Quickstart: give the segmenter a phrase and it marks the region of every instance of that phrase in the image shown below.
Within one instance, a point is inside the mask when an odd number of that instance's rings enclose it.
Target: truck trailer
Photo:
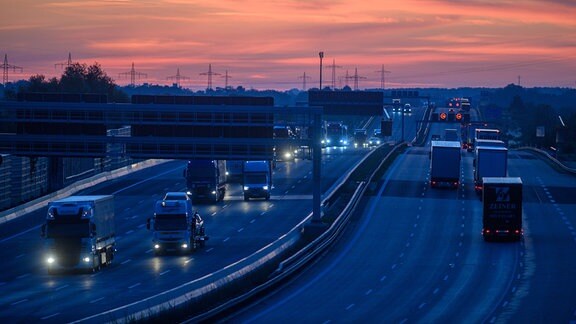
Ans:
[[[203,247],[208,238],[205,234],[204,224],[199,214],[193,211],[191,202],[188,200],[160,200],[155,202],[154,209],[154,213],[152,218],[147,219],[147,229],[151,230],[153,235],[152,244],[156,255],[172,251],[177,252],[188,253],[195,250],[199,247]]]
[[[244,161],[243,178],[243,190],[244,200],[247,201],[251,198],[262,198],[269,200],[272,187],[272,169],[270,161]]]
[[[516,177],[484,177],[483,180],[484,187],[482,192],[483,198],[483,221],[482,234],[485,240],[488,241],[494,238],[509,238],[518,240],[523,236],[522,221],[522,182],[520,178]]]
[[[445,186],[453,188],[458,188],[460,179],[461,149],[459,141],[431,141],[430,162],[430,186],[433,187]]]
[[[186,180],[187,192],[194,202],[205,201],[217,202],[223,200],[226,192],[226,160],[189,160],[187,164],[184,174]]]
[[[473,162],[475,190],[479,195],[481,193],[483,186],[483,177],[507,177],[507,161],[508,149],[505,147],[479,146],[475,146],[475,154]]]
[[[76,270],[94,272],[111,263],[114,258],[116,241],[115,234],[114,199],[113,195],[96,195],[92,196],[72,196],[55,201],[49,202],[45,224],[42,225],[41,234],[45,241],[47,269],[49,273]]]

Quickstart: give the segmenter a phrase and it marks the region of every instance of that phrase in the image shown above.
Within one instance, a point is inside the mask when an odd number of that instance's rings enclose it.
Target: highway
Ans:
[[[568,323],[576,320],[576,209],[576,177],[557,172],[546,163],[526,152],[511,151],[509,157],[509,176],[521,176],[524,184],[524,239],[520,242],[484,242],[481,233],[481,203],[473,188],[472,153],[462,152],[461,186],[458,190],[432,189],[428,186],[429,173],[428,147],[412,147],[399,157],[379,182],[377,194],[366,197],[345,234],[334,247],[312,266],[269,296],[227,319],[234,322],[265,323],[296,321],[303,323],[359,322],[394,323],[418,322],[491,323]],[[433,124],[430,134],[441,134],[446,125]]]
[[[312,186],[311,160],[298,160],[294,162],[279,163],[273,175],[274,183],[272,198],[268,201],[253,200],[246,202],[241,199],[240,184],[230,184],[224,202],[213,205],[197,205],[198,210],[205,220],[207,233],[210,237],[206,247],[190,255],[154,256],[151,247],[151,233],[145,229],[146,219],[151,216],[153,202],[169,191],[185,191],[183,175],[184,161],[173,161],[130,174],[124,177],[103,183],[77,194],[113,194],[115,198],[116,230],[118,242],[116,258],[111,266],[93,274],[72,274],[48,275],[44,266],[43,244],[40,234],[40,227],[44,220],[47,209],[43,208],[0,226],[0,256],[4,263],[0,281],[3,293],[0,297],[0,319],[6,322],[53,322],[57,323],[78,321],[97,322],[116,319],[117,315],[127,316],[136,309],[148,307],[183,294],[193,281],[200,280],[213,280],[213,274],[265,246],[290,230],[310,214]],[[322,193],[332,187],[369,149],[331,149],[324,150],[322,166]],[[418,113],[406,118],[406,137],[415,135]],[[399,123],[395,123],[392,139],[398,140],[400,135]]]

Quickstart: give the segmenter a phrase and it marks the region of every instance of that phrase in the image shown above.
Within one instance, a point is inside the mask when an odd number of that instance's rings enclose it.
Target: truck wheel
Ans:
[[[248,201],[249,199],[250,198],[246,195],[244,195],[244,201]]]
[[[270,194],[268,194],[265,198],[265,200],[269,200],[270,198]]]

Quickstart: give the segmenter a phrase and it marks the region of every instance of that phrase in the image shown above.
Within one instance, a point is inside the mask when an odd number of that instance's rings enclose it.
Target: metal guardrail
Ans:
[[[552,156],[547,152],[543,150],[531,147],[521,147],[517,149],[519,150],[523,150],[530,151],[536,152],[535,153],[543,156],[548,159],[558,167],[563,170],[569,173],[574,174],[576,175],[576,170],[575,168],[571,168],[565,165],[560,161],[554,157]]]
[[[303,267],[310,261],[319,255],[335,242],[342,233],[349,219],[357,207],[358,203],[368,187],[367,184],[371,182],[374,176],[396,151],[406,146],[406,143],[402,143],[393,148],[380,163],[376,169],[371,174],[368,180],[360,182],[354,193],[344,209],[328,229],[315,239],[297,252],[280,263],[276,270],[267,281],[252,289],[246,293],[234,298],[219,306],[205,313],[191,319],[187,322],[193,323],[209,319],[251,298],[256,295],[273,287],[283,280],[292,275]],[[359,163],[350,174],[363,163]],[[346,183],[346,180],[341,183]],[[337,190],[332,191],[337,193]]]

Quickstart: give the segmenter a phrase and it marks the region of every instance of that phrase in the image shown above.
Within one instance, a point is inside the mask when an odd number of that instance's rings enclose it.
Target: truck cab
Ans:
[[[152,231],[153,236],[152,241],[152,245],[156,254],[160,254],[166,252],[178,252],[187,253],[194,250],[198,247],[203,246],[206,239],[204,232],[203,222],[199,216],[193,212],[191,203],[186,200],[160,200],[155,202],[153,217],[147,220],[147,228]]]
[[[270,161],[244,161],[243,178],[243,190],[244,200],[247,201],[251,198],[263,198],[266,200],[270,200],[270,192],[272,188],[272,173]]]

